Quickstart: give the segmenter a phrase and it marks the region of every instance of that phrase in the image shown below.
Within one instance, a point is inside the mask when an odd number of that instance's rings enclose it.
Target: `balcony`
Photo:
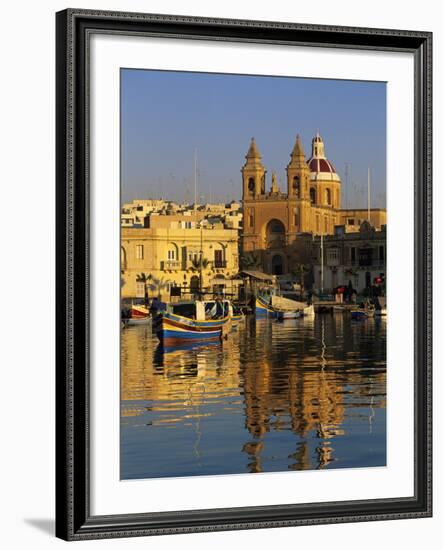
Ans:
[[[165,260],[161,262],[161,270],[166,271],[176,271],[181,269],[181,262],[178,260]]]

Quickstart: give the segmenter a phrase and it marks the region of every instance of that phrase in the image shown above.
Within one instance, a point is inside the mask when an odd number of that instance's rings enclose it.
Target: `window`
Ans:
[[[274,221],[272,221],[270,225],[270,232],[273,233],[283,234],[285,231],[285,229],[283,225],[280,221],[276,220]]]
[[[355,262],[356,258],[356,249],[355,247],[351,247],[351,261],[354,262]]]
[[[326,190],[326,203],[329,205],[331,205],[331,191],[328,187]]]
[[[328,256],[331,260],[335,260],[338,259],[338,249],[336,248],[332,248],[328,249]]]
[[[339,264],[339,249],[337,248],[329,248],[327,251],[327,260],[329,265],[333,265],[335,266]]]
[[[175,250],[168,250],[168,260],[174,260],[175,258]]]
[[[372,266],[373,264],[373,249],[370,247],[359,248],[359,265],[362,266]]]
[[[254,192],[255,186],[255,182],[254,178],[250,177],[248,181],[248,190],[252,193]]]
[[[136,255],[136,259],[143,259],[144,257],[144,246],[142,245],[136,245],[136,251],[135,249]]]
[[[252,227],[253,227],[254,223],[254,219],[253,215],[250,215],[249,218],[249,226]]]
[[[294,224],[297,228],[298,227],[299,221],[299,210],[298,208],[294,208]]]
[[[223,251],[221,250],[214,250],[214,267],[219,268],[225,267],[225,264],[223,260]]]
[[[347,222],[349,226],[350,225],[355,225],[355,220],[352,218],[348,218]]]
[[[145,283],[143,282],[136,282],[136,297],[139,298],[144,298],[145,296]]]
[[[315,188],[310,188],[310,200],[311,204],[315,204],[316,202],[316,192]]]
[[[328,220],[325,216],[324,221],[324,233],[327,233],[328,231]]]
[[[293,179],[293,188],[296,199],[300,197],[300,180],[299,176],[295,176]]]
[[[385,247],[381,246],[379,248],[379,259],[383,261],[384,259],[384,248]]]

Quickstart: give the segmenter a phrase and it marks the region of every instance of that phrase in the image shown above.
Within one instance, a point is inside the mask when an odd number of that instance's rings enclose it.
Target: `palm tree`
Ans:
[[[201,269],[205,269],[208,265],[210,261],[205,258],[201,257],[200,258],[194,257],[191,261],[192,266],[191,269],[196,271]]]
[[[303,297],[305,279],[305,275],[311,272],[311,266],[307,264],[303,264],[299,263],[301,264],[297,264],[293,270],[291,270],[291,274],[295,276],[299,281],[300,287],[300,292]]]
[[[242,269],[252,270],[256,270],[261,267],[261,259],[259,255],[257,254],[251,253],[247,253],[246,255],[241,257],[240,260],[241,265]]]
[[[156,290],[157,292],[157,297],[160,299],[163,290],[165,290],[172,282],[172,281],[168,279],[164,279],[164,277],[158,278],[151,276],[150,279],[152,282],[149,286],[150,289],[154,291]]]

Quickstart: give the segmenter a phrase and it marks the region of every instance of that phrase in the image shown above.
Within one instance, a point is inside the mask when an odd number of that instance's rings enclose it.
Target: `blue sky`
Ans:
[[[276,171],[281,189],[286,190],[285,169],[298,132],[301,136],[306,156],[310,156],[312,138],[318,130],[325,143],[326,156],[334,165],[342,180],[342,207],[367,207],[367,169],[371,168],[371,207],[386,207],[386,83],[275,77],[123,69],[121,73],[122,175],[122,202],[138,198],[163,198],[178,201],[188,200],[192,202],[194,197],[194,149],[198,159],[198,201],[224,201],[241,198],[241,170],[251,137],[255,137],[267,172],[267,190],[271,182],[271,171]],[[347,162],[349,172],[347,190],[345,190],[345,166]]]

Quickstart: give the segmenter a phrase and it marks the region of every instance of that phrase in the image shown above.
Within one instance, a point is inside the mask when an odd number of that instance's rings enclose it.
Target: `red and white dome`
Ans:
[[[340,179],[332,163],[325,157],[324,144],[322,139],[317,132],[317,134],[312,141],[312,150],[311,157],[307,162],[311,173],[310,177],[311,181],[324,180],[336,181],[340,182]]]

